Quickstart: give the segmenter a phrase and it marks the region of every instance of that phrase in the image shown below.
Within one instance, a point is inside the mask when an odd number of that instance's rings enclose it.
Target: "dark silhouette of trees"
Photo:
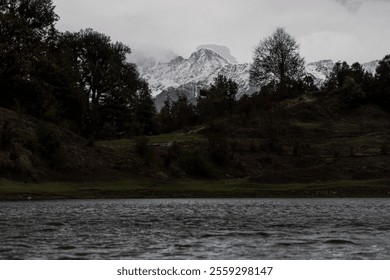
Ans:
[[[173,102],[169,99],[166,100],[158,116],[158,120],[159,128],[160,132],[164,133],[171,132],[177,130],[185,129],[192,126],[197,124],[198,120],[198,115],[196,111],[196,106],[190,103],[188,99],[185,95],[179,95],[178,100]]]
[[[367,72],[363,69],[362,65],[357,62],[353,63],[350,67],[346,61],[342,62],[338,61],[334,66],[327,81],[326,80],[325,87],[330,90],[343,87],[345,81],[349,78],[353,79],[356,83],[367,90],[370,86],[370,83],[373,78],[371,74]]]
[[[90,137],[111,138],[140,134],[150,134],[153,130],[153,120],[155,113],[154,104],[147,83],[141,79],[135,65],[126,61],[126,56],[131,53],[130,48],[119,42],[113,43],[109,36],[89,29],[74,33],[66,32],[61,39],[61,45],[65,50],[72,68],[83,91],[87,109],[86,122],[87,133]]]
[[[170,98],[169,97],[164,101],[164,105],[161,109],[158,115],[157,120],[158,125],[159,129],[159,132],[164,133],[166,133],[171,132],[175,130],[174,119],[172,109],[172,102]]]
[[[341,94],[341,99],[346,106],[350,107],[354,107],[368,102],[372,97],[376,87],[374,78],[371,73],[369,73],[363,69],[362,65],[356,62],[351,65],[344,61],[345,62],[337,62],[333,68],[328,79],[325,84],[325,89],[329,92],[337,93]]]
[[[204,120],[210,117],[217,116],[231,115],[233,112],[233,107],[235,103],[236,97],[238,90],[238,85],[233,80],[229,79],[222,75],[218,75],[214,80],[214,84],[210,85],[210,89],[204,89],[200,90],[200,94],[198,100],[198,108],[201,119]]]
[[[175,127],[176,129],[180,129],[187,128],[197,123],[197,115],[196,110],[194,105],[189,102],[187,97],[184,95],[181,96],[179,96],[178,100],[172,104],[172,114],[174,122]]]
[[[135,121],[140,127],[140,133],[138,134],[149,135],[155,133],[156,129],[155,119],[156,113],[156,109],[151,94],[148,84],[145,81],[141,80],[139,89],[136,91],[135,102]]]
[[[325,84],[326,88],[330,90],[337,88],[341,88],[346,77],[349,76],[350,72],[350,67],[346,61],[342,62],[338,61],[340,62],[336,62],[330,74],[328,79]]]
[[[362,89],[361,84],[357,83],[355,79],[351,76],[347,76],[343,82],[342,91],[342,100],[346,105],[350,107],[354,107],[361,104],[365,102],[366,98],[366,94]]]
[[[367,87],[370,81],[369,80],[373,78],[371,74],[367,72],[363,69],[362,65],[357,62],[354,63],[350,66],[346,61],[342,62],[338,61],[334,66],[327,81],[326,80],[325,87],[330,90],[343,87],[344,82],[347,78],[351,78],[358,84],[363,87]]]
[[[380,61],[378,66],[376,70],[375,81],[375,86],[374,98],[377,103],[385,109],[389,111],[390,111],[390,54],[388,55],[387,55]]]
[[[271,84],[276,87],[279,92],[282,96],[285,96],[288,87],[292,81],[297,81],[303,76],[304,68],[304,59],[299,56],[299,47],[295,39],[282,28],[277,28],[275,32],[270,36],[262,40],[255,48],[253,59],[253,62],[250,69],[250,79],[251,83],[259,87],[263,87]]]
[[[54,11],[54,7],[51,0],[4,0],[0,2],[0,86],[1,90],[0,101],[0,106],[22,110],[41,117],[53,102],[50,96],[53,90],[51,82],[54,73],[50,71],[54,66],[50,60],[49,55],[48,48],[55,38],[56,34],[54,25],[58,18]],[[46,77],[48,73],[52,75]]]
[[[130,54],[130,48],[120,43],[112,43],[110,37],[104,34],[95,31],[91,29],[87,29],[74,33],[67,32],[63,35],[62,42],[71,48],[72,62],[74,63],[73,67],[79,73],[81,84],[85,92],[86,98],[89,102],[92,110],[98,107],[104,97],[110,94],[111,91],[124,86],[136,88],[136,86],[128,82],[132,80],[123,81],[130,75],[135,76],[137,71],[131,69],[132,65],[126,65],[126,55]],[[127,77],[121,77],[121,68],[128,68],[123,71]]]

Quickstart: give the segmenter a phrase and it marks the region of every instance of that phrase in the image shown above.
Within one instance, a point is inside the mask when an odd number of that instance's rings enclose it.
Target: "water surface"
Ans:
[[[0,202],[0,259],[390,259],[390,199],[165,199],[147,199],[143,200],[89,200]]]

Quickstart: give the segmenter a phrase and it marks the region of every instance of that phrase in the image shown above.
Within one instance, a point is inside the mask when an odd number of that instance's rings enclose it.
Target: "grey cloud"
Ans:
[[[360,8],[363,1],[361,0],[335,0],[338,2],[342,5],[346,7],[348,10],[352,11],[356,11]]]
[[[390,0],[334,0],[337,2],[346,7],[349,11],[354,12],[355,12],[360,9],[363,3],[372,2],[389,2],[390,4]]]
[[[252,62],[252,50],[259,40],[272,33],[276,26],[284,26],[289,33],[296,37],[301,46],[301,52],[308,62],[326,58],[351,62],[358,61],[364,62],[380,58],[389,52],[390,40],[388,35],[390,0],[249,0],[242,1],[234,0],[113,0],[53,0],[60,18],[56,28],[62,31],[68,30],[73,31],[89,27],[109,35],[115,41],[120,41],[130,46],[134,52],[131,56],[135,57],[141,51],[146,56],[157,56],[165,61],[173,56],[172,53],[160,52],[150,48],[151,46],[165,50],[171,50],[175,54],[188,58],[199,44],[214,44],[228,47],[239,62]]]

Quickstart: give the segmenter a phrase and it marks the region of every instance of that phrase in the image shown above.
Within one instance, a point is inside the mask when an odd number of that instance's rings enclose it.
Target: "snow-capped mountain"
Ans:
[[[214,44],[207,44],[205,45],[201,45],[196,48],[196,50],[203,49],[209,49],[213,50],[226,59],[230,62],[236,64],[238,63],[237,59],[230,53],[230,49],[228,47]]]
[[[322,61],[314,62],[310,63],[306,65],[305,69],[307,74],[312,77],[316,86],[319,87],[328,79],[331,72],[335,64],[332,60],[320,60]]]
[[[375,60],[367,63],[362,64],[363,69],[367,72],[371,73],[371,74],[375,75],[376,71],[376,67],[377,68],[379,64],[379,60]]]
[[[169,95],[174,100],[178,97],[174,96],[180,91],[190,99],[195,99],[198,94],[200,89],[208,86],[214,82],[214,78],[221,74],[235,81],[239,87],[238,95],[249,94],[253,93],[255,89],[249,86],[249,64],[240,64],[232,63],[214,50],[202,48],[195,51],[187,60],[179,56],[167,63],[160,63],[156,64],[151,67],[139,66],[141,76],[148,82],[152,91],[152,95],[156,98],[156,104],[159,109],[165,98]]]
[[[200,89],[207,87],[214,82],[214,78],[221,74],[234,81],[239,85],[238,97],[247,94],[251,94],[257,90],[249,84],[249,75],[250,63],[233,63],[231,58],[227,59],[226,54],[230,55],[230,51],[227,47],[218,46],[213,49],[206,48],[204,45],[191,54],[188,59],[178,56],[168,62],[157,62],[151,58],[145,59],[137,64],[141,75],[149,84],[155,99],[156,106],[159,110],[163,105],[164,101],[169,97],[173,100],[177,99],[179,94],[184,95],[191,101],[195,101]],[[328,78],[335,64],[332,60],[322,60],[317,62],[313,62],[306,65],[306,73],[312,77],[317,86],[321,86]],[[369,63],[362,64],[363,68],[367,71],[374,74],[379,61],[373,61]],[[218,54],[217,50],[224,50]]]

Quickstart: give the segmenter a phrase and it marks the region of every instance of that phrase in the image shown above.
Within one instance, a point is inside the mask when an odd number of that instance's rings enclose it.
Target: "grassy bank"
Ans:
[[[115,182],[88,182],[80,183],[50,182],[37,184],[29,183],[25,183],[3,180],[0,181],[0,200],[53,199],[91,199],[114,198],[200,198],[204,197],[215,198],[233,197],[236,198],[267,197],[390,197],[390,180],[348,181],[343,181],[303,184],[261,184],[242,179],[218,180],[178,180],[167,182],[156,181],[149,179],[129,179]]]

